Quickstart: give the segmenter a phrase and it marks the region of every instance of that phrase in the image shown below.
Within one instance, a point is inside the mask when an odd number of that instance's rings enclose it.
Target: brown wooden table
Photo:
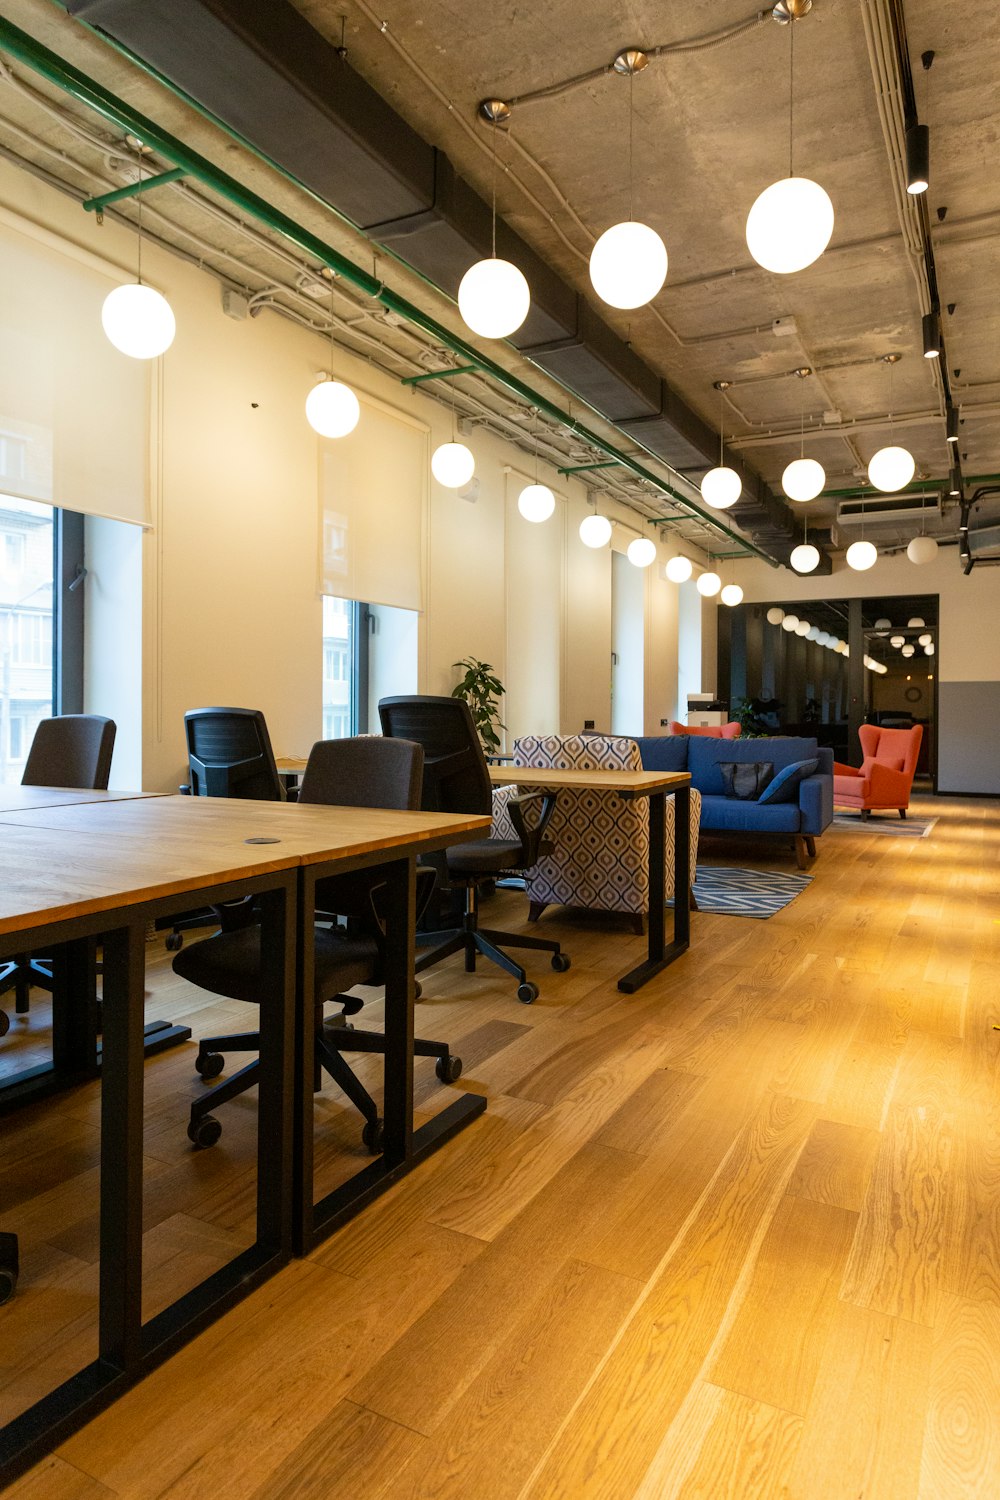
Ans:
[[[493,787],[512,786],[544,791],[591,790],[615,792],[625,800],[648,799],[650,819],[650,891],[647,960],[618,980],[618,989],[630,994],[637,990],[683,954],[690,945],[689,817],[691,776],[687,773],[597,769],[593,770],[534,768],[490,765],[489,774]],[[673,927],[672,943],[666,945],[664,915],[666,903],[665,836],[666,817],[665,798],[669,792],[675,796],[675,837]]]
[[[112,791],[16,785],[12,786],[0,785],[0,813],[11,812],[61,805],[91,802],[100,802],[155,797],[160,794],[131,791]]]
[[[60,805],[0,815],[0,956],[42,944],[64,953],[58,983],[70,980],[82,946],[100,936],[104,945],[104,1055],[101,1102],[100,1242],[98,1358],[0,1430],[0,1484],[26,1468],[284,1264],[289,1255],[344,1222],[485,1109],[486,1098],[468,1093],[415,1133],[412,1123],[413,980],[416,855],[482,835],[488,818],[166,796],[152,801],[99,800],[85,805]],[[262,1008],[258,1097],[257,1228],[254,1245],[147,1322],[142,1324],[142,1157],[144,952],[146,926],[159,915],[247,896],[260,900],[264,981],[279,1003]],[[316,882],[326,876],[378,865],[386,887],[386,1041],[383,1154],[320,1204],[312,1205],[312,939]],[[8,1232],[1,1247],[10,1268],[17,1243]]]

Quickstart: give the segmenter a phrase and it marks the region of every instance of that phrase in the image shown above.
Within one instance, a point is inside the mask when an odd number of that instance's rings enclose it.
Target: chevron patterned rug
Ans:
[[[869,819],[863,821],[860,812],[836,812],[833,819],[833,827],[867,833],[874,833],[896,837],[915,838],[925,837],[930,833],[937,821],[937,817],[925,818],[908,816],[905,820],[900,819],[896,813],[873,813]]]
[[[812,882],[812,877],[807,875],[778,873],[769,871],[723,867],[712,868],[698,865],[694,890],[699,909],[703,912],[759,919],[767,919],[783,909]]]

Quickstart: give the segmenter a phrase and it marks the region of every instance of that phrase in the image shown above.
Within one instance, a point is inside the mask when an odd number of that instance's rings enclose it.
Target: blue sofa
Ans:
[[[644,770],[688,771],[702,796],[700,828],[703,833],[780,837],[793,841],[799,867],[805,869],[807,856],[815,857],[815,839],[831,822],[833,815],[833,752],[810,738],[790,737],[725,740],[704,736],[675,735],[637,738]],[[776,772],[791,763],[814,758],[820,762],[817,773],[799,782],[794,800],[770,804],[725,797],[719,761],[770,761]]]

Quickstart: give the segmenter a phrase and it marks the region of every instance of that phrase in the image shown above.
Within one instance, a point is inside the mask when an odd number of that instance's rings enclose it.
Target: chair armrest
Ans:
[[[799,802],[801,817],[801,833],[816,834],[820,833],[831,823],[833,816],[833,781],[831,776],[816,774],[803,779],[799,788]]]
[[[873,798],[884,799],[900,799],[904,803],[908,801],[911,784],[911,778],[904,772],[892,770],[875,761],[869,768],[868,776],[870,785],[870,793]]]
[[[178,793],[182,795],[191,795],[191,788],[189,784],[181,784],[178,788]]]
[[[557,794],[552,792],[530,792],[511,797],[507,804],[507,812],[517,837],[521,841],[524,868],[529,868],[537,862],[540,854],[547,852],[543,844],[543,836],[557,801]],[[528,827],[523,811],[528,805],[537,802],[542,803],[536,824]]]
[[[833,768],[834,775],[843,776],[847,776],[861,778],[863,774],[859,768],[854,767],[834,761]]]

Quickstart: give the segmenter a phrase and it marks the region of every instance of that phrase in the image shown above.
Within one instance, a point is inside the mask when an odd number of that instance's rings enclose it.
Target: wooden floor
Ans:
[[[573,954],[565,976],[538,965],[540,1001],[522,1008],[506,978],[487,968],[470,981],[452,963],[427,977],[419,1031],[451,1039],[466,1061],[461,1085],[489,1094],[488,1114],[306,1261],[293,1264],[9,1490],[17,1500],[327,1500],[668,1500],[677,1496],[745,1500],[955,1500],[1000,1495],[1000,807],[991,801],[929,800],[913,809],[940,819],[923,840],[836,829],[823,837],[811,887],[769,922],[696,914],[692,952],[636,997],[621,996],[612,981],[639,957],[643,943],[610,923],[542,919]],[[87,1089],[5,1123],[0,1202],[26,1245],[20,1293],[0,1315],[0,1396],[15,1410],[93,1339],[96,1090]],[[226,1105],[221,1145],[195,1154],[184,1139],[185,1104],[199,1088],[188,1047],[147,1064],[147,1257],[151,1308],[202,1276],[250,1233],[254,1098]],[[245,1008],[209,1009],[159,961],[153,964],[151,1009],[192,1019],[196,1031],[253,1020]],[[317,1106],[319,1154],[329,1180],[358,1166],[357,1122],[328,1091]],[[420,1111],[432,1114],[449,1096],[418,1063]],[[523,897],[504,893],[489,917],[499,927],[523,920]],[[705,863],[748,863],[736,846],[708,845]],[[791,854],[766,863],[794,871]]]

